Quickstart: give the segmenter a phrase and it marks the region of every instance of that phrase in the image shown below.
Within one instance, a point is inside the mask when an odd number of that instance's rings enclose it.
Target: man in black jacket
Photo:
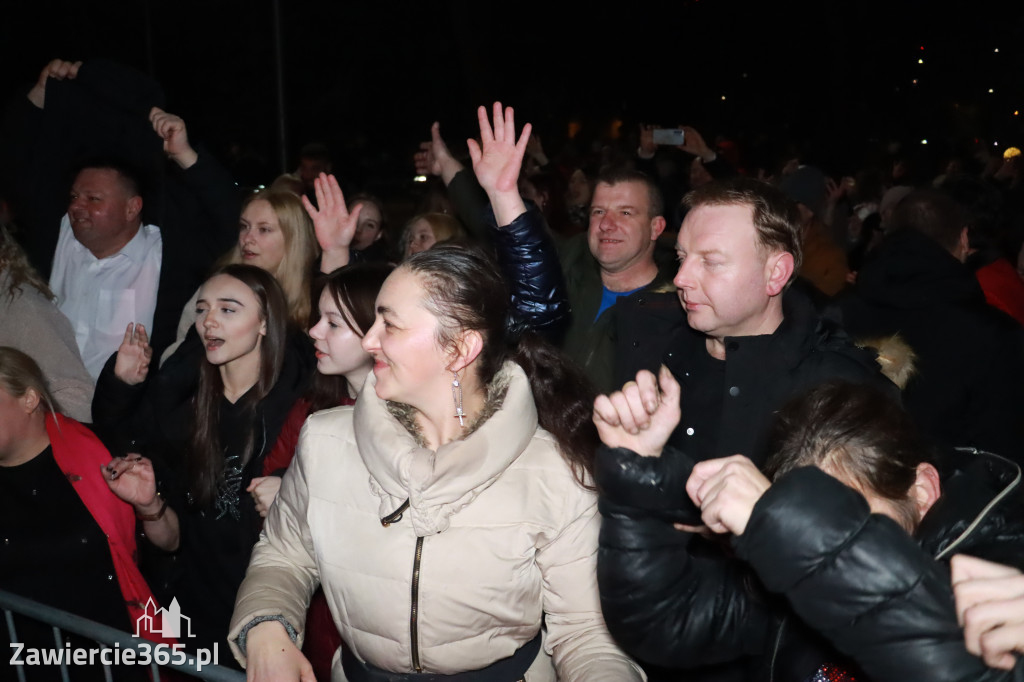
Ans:
[[[919,190],[905,197],[894,212],[890,231],[859,272],[855,289],[840,301],[844,326],[857,337],[869,337],[899,333],[916,354],[916,371],[903,390],[903,403],[924,431],[936,441],[952,447],[969,446],[992,451],[1024,462],[1024,332],[1016,321],[986,302],[982,288],[964,263],[969,251],[967,221],[960,207],[949,198],[932,190]]]
[[[833,377],[894,388],[881,374],[873,353],[856,347],[836,324],[820,316],[800,285],[791,286],[802,260],[800,220],[795,204],[773,187],[751,179],[739,177],[708,184],[690,193],[683,202],[690,208],[676,240],[679,266],[674,282],[688,322],[672,336],[664,362],[683,388],[682,418],[670,442],[698,461],[742,452],[759,464],[765,460],[764,439],[771,415],[795,394]],[[626,390],[654,390],[653,374],[643,373]]]
[[[784,409],[778,423],[769,469],[777,476],[773,485],[748,459],[738,456],[696,463],[668,447],[656,454],[676,419],[678,385],[663,373],[664,398],[650,410],[632,400],[622,405],[626,410],[651,412],[648,427],[634,434],[601,418],[597,422],[604,443],[594,467],[604,516],[598,565],[602,602],[608,627],[629,653],[666,665],[686,668],[749,656],[745,680],[831,680],[870,679],[879,682],[913,679],[973,681],[1018,680],[1022,674],[991,670],[967,651],[952,600],[946,562],[956,552],[970,553],[1019,567],[1024,565],[1020,467],[1007,459],[983,453],[958,454],[936,462],[908,416],[876,389],[847,382],[827,382]],[[732,551],[714,543],[695,553],[692,535],[673,527],[673,523],[704,524],[713,532],[732,534]]]

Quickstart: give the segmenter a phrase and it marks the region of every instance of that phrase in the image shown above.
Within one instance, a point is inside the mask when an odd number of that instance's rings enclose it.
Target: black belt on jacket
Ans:
[[[538,632],[537,636],[522,646],[510,656],[495,662],[482,669],[452,674],[424,673],[396,673],[383,670],[371,664],[362,662],[343,644],[341,657],[343,669],[349,682],[516,682],[524,679],[526,672],[534,662],[540,650],[542,633]]]

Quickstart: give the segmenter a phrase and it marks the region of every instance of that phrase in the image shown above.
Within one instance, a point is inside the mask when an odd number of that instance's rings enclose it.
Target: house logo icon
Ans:
[[[182,621],[184,621],[185,637],[193,637],[191,630],[191,620],[187,616],[183,616],[176,598],[172,599],[168,608],[157,607],[153,599],[149,598],[145,606],[143,615],[137,618],[134,636],[141,637],[140,633],[144,630],[170,638],[178,639],[182,638]]]

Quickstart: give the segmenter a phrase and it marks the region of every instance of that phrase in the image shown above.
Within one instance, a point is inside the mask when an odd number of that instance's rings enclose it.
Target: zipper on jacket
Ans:
[[[418,601],[420,570],[424,537],[417,537],[411,587],[411,605],[410,626],[411,648],[412,664],[416,673],[421,673],[422,669],[419,658],[418,641],[418,627],[417,623],[418,615]]]
[[[390,526],[391,524],[399,522],[402,518],[404,511],[408,508],[410,503],[408,499],[407,499],[392,513],[380,519],[382,526],[386,528]]]

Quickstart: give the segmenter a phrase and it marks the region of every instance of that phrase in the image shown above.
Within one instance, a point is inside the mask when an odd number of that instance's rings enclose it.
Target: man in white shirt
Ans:
[[[215,260],[238,240],[239,197],[233,179],[210,154],[192,148],[183,119],[162,110],[163,96],[159,84],[133,69],[100,59],[84,63],[59,60],[49,62],[25,99],[18,98],[6,115],[0,154],[0,171],[6,176],[23,229],[24,247],[35,267],[49,279],[62,310],[70,317],[81,353],[92,376],[98,376],[105,360],[117,350],[129,322],[141,323],[157,356],[174,338],[183,307],[206,276]],[[75,178],[69,202],[67,177]]]
[[[72,186],[68,210],[62,221],[50,281],[51,288],[57,296],[60,309],[71,321],[83,360],[93,379],[97,378],[105,362],[121,342],[126,326],[134,322],[151,331],[155,311],[162,259],[162,239],[159,227],[141,224],[142,198],[136,181],[127,171],[111,163],[83,168],[78,174]]]

